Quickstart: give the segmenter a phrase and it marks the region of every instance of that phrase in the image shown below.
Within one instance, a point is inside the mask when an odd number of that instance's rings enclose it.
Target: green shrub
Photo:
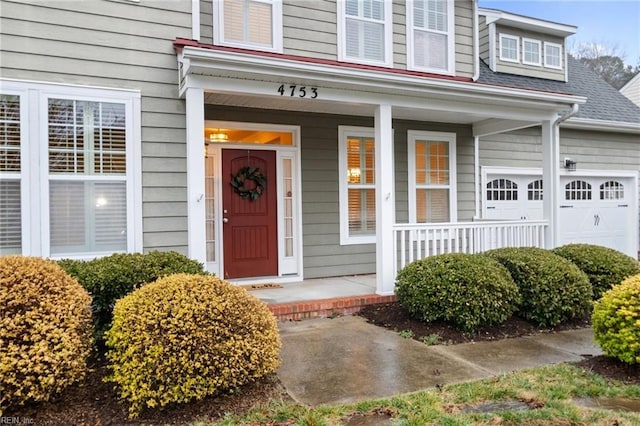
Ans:
[[[87,262],[65,259],[59,261],[59,265],[80,282],[83,287],[92,295],[95,326],[99,338],[109,327],[112,317],[112,311],[116,300],[123,297],[146,283],[152,282],[163,276],[177,273],[206,274],[201,264],[177,252],[156,252],[145,254],[117,254],[92,260]]]
[[[121,396],[131,404],[130,413],[134,417],[144,408],[190,401],[245,384],[274,371],[279,363],[280,341],[276,322],[266,305],[243,289],[212,276],[177,274],[162,278],[138,289],[116,302],[112,327],[106,333],[111,375],[109,380],[117,384]]]
[[[77,282],[52,261],[34,257],[6,256],[0,259],[0,416],[3,406],[17,406],[29,401],[44,401],[73,383],[83,380],[87,371],[86,361],[92,347],[91,298]]]
[[[522,299],[518,314],[524,318],[544,327],[553,326],[576,317],[583,316],[591,310],[592,291],[587,276],[573,263],[547,250],[530,247],[520,248],[502,248],[489,251],[484,254],[498,261],[506,267],[519,288]]]
[[[605,292],[601,299],[595,302],[592,318],[592,323],[595,340],[601,347],[604,353],[629,364],[640,364],[640,274],[625,280],[620,284]]]
[[[594,300],[599,299],[605,291],[620,283],[626,278],[640,273],[640,263],[631,257],[610,248],[595,245],[583,244],[570,244],[553,249],[553,252],[575,263],[582,271],[586,273],[592,286]]]
[[[474,331],[483,326],[503,322],[513,314],[520,300],[518,289],[505,268],[493,260],[483,256],[467,254],[445,254],[430,257],[410,263],[398,273],[395,290],[399,303],[403,305],[413,317],[426,322],[440,320],[451,323],[463,331]]]

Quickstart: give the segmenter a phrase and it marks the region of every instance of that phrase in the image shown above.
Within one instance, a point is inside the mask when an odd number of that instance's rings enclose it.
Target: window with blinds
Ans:
[[[407,3],[407,17],[409,60],[410,67],[415,69],[438,72],[453,73],[453,26],[451,22],[453,2],[445,0],[412,0]]]
[[[340,25],[342,29],[342,42],[344,47],[341,60],[390,65],[391,52],[387,52],[390,26],[390,11],[385,10],[390,3],[385,4],[385,0],[344,0],[344,2],[338,2],[338,7],[344,7],[341,11],[342,21]]]
[[[52,255],[108,251],[125,251],[127,247],[126,142],[125,104],[59,99],[48,99],[48,142],[50,249]]]
[[[9,254],[20,254],[22,250],[21,201],[21,140],[20,117],[20,96],[0,94],[0,255]]]
[[[444,141],[415,140],[415,172],[416,222],[422,223],[427,222],[449,222],[449,192],[450,186],[449,153],[449,143]]]
[[[217,43],[222,44],[228,44],[243,47],[281,51],[282,40],[281,0],[221,0],[213,4],[217,8],[214,14],[214,31],[218,38]]]

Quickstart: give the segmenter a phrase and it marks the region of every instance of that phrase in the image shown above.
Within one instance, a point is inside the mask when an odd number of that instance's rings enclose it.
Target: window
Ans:
[[[491,181],[486,185],[487,193],[486,201],[518,201],[518,187],[517,183],[509,179],[499,178]]]
[[[375,242],[376,221],[375,184],[375,152],[374,129],[366,128],[339,126],[339,176],[340,198],[341,234],[341,244],[358,244]]]
[[[21,190],[21,100],[19,95],[0,94],[0,255],[11,254],[20,254],[22,250]]]
[[[505,34],[500,34],[500,59],[504,61],[511,62],[519,62],[519,37],[509,35]]]
[[[454,64],[455,60],[454,43],[453,2],[445,0],[409,0],[407,4],[407,38],[409,67],[413,69],[450,74],[454,74]]]
[[[409,196],[410,222],[415,223],[451,222],[456,220],[455,197],[455,134],[450,133],[409,131],[408,138],[409,144],[408,151],[409,173]]]
[[[14,252],[26,255],[61,257],[91,257],[118,252],[141,251],[141,212],[139,190],[134,182],[139,186],[139,130],[135,132],[135,125],[139,126],[140,100],[137,92],[10,81],[3,82],[3,92],[6,87],[31,93],[29,97],[4,93],[0,97],[0,253]],[[41,148],[26,150],[26,140]],[[21,118],[26,116],[28,125],[21,129]],[[29,131],[29,137],[24,136],[25,130]],[[25,110],[21,117],[19,110]]]
[[[624,199],[624,186],[622,183],[615,181],[607,181],[600,185],[600,200],[620,200]]]
[[[592,200],[592,189],[591,185],[587,182],[579,180],[575,180],[570,182],[565,185],[565,200]]]
[[[544,44],[544,65],[545,67],[561,69],[562,67],[562,62],[561,58],[562,52],[562,46],[558,44],[546,42]]]
[[[542,64],[541,57],[541,41],[523,38],[523,63],[529,65],[534,65],[539,66]]]
[[[384,0],[342,0],[338,3],[338,59],[342,61],[349,61],[377,65],[392,66],[392,38],[391,3]]]
[[[282,0],[219,0],[214,2],[214,43],[224,45],[272,51],[282,52]]]
[[[529,201],[538,201],[543,200],[543,179],[540,179],[529,182],[527,186],[528,197],[527,197]]]

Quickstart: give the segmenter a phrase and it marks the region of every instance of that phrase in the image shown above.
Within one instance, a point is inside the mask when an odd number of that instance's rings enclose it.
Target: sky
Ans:
[[[595,43],[617,48],[615,52],[618,56],[624,56],[625,63],[634,66],[640,64],[640,0],[513,0],[479,0],[479,7],[496,9],[565,24],[573,25],[578,27],[577,33],[568,39],[569,52],[575,49],[582,43]]]

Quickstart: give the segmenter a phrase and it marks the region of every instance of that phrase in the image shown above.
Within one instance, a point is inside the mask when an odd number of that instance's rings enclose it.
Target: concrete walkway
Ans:
[[[391,396],[452,383],[479,379],[534,366],[580,360],[583,355],[597,355],[602,353],[595,343],[591,329],[584,329],[510,339],[493,342],[483,342],[446,346],[428,346],[415,340],[402,338],[397,333],[369,324],[362,317],[346,316],[333,319],[320,319],[280,323],[280,331],[283,343],[281,355],[282,363],[278,375],[291,396],[298,402],[313,405],[346,403]]]

